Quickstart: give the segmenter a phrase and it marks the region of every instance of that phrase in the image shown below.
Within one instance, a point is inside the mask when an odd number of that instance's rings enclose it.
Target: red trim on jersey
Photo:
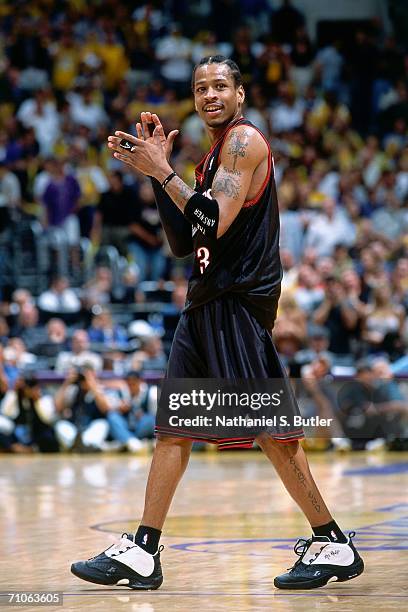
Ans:
[[[232,447],[237,448],[251,448],[256,437],[238,438],[215,438],[208,434],[201,433],[196,435],[192,432],[187,430],[179,429],[176,431],[172,428],[161,426],[155,426],[155,434],[179,437],[218,445],[220,450]],[[287,444],[304,438],[304,433],[302,429],[298,429],[293,431],[280,434],[271,435],[273,440],[282,444]],[[284,436],[291,436],[285,438]]]
[[[261,135],[267,146],[269,152],[268,157],[268,168],[266,177],[260,189],[255,197],[248,201],[243,204],[242,208],[248,208],[253,206],[258,203],[259,200],[262,196],[266,186],[269,180],[271,175],[272,163],[272,152],[269,143],[266,138],[260,130],[254,126],[251,126]]]
[[[228,132],[231,129],[240,121],[245,118],[241,117],[225,128],[224,132],[221,135],[217,140],[211,147],[210,149],[204,156],[196,167],[195,170],[195,174],[197,178],[199,177],[201,178],[200,183],[201,184],[204,176],[205,168],[205,164],[208,158],[212,153],[219,143],[225,136]],[[202,168],[202,171],[199,169]]]

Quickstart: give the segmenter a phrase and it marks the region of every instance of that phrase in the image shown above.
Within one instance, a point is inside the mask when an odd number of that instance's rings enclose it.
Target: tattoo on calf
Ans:
[[[234,129],[231,133],[229,140],[228,154],[233,156],[234,160],[233,165],[233,170],[235,170],[238,157],[245,157],[247,148],[249,143],[249,132],[245,131],[241,132]]]
[[[238,177],[241,176],[241,172],[237,171],[228,171],[227,169],[223,169],[220,173],[216,175],[211,190],[213,196],[216,197],[218,193],[223,193],[229,197],[231,197],[236,200],[239,199],[239,196],[241,185],[240,181]]]
[[[320,505],[317,500],[315,496],[312,491],[309,490],[308,495],[308,497],[311,501],[312,505],[318,514],[319,512],[320,514]]]
[[[306,478],[302,471],[296,463],[295,459],[292,457],[290,457],[290,464],[292,465],[293,469],[298,481],[302,486],[306,488]]]

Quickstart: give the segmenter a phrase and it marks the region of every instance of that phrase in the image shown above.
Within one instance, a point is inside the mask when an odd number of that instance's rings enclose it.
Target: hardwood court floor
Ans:
[[[310,454],[312,469],[339,523],[344,529],[358,531],[357,544],[366,562],[366,572],[355,580],[309,592],[279,591],[273,587],[273,576],[292,565],[295,558],[292,548],[296,538],[310,535],[306,524],[261,452],[195,454],[176,496],[165,530],[163,561],[165,580],[160,591],[141,593],[122,588],[99,587],[79,580],[69,573],[70,561],[90,557],[107,547],[120,532],[135,529],[142,511],[144,486],[150,459],[122,455],[112,456],[0,456],[1,567],[0,591],[64,591],[64,607],[49,610],[152,612],[199,610],[240,612],[249,610],[316,611],[388,611],[408,609],[408,454],[353,454],[341,456],[330,454]],[[45,609],[31,606],[17,609],[26,610]]]

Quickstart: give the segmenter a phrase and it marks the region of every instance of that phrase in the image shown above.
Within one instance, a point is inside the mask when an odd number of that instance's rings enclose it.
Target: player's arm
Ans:
[[[147,175],[151,180],[153,190],[162,226],[166,235],[171,250],[174,255],[181,258],[185,257],[193,252],[192,231],[191,225],[162,188],[160,183],[148,172]],[[154,143],[150,128],[152,124],[156,127],[156,138],[160,141],[167,163],[170,158],[175,138],[179,134],[178,130],[173,130],[166,136],[160,120],[157,114],[149,112],[141,112],[141,122],[136,123],[137,137],[123,133],[117,133],[129,143],[128,153],[133,145],[139,141]],[[110,146],[123,154],[125,149],[120,150],[121,138],[110,137]],[[122,160],[135,169],[134,159],[131,155],[122,155]]]
[[[220,164],[212,184],[212,199],[197,193],[189,187],[177,175],[166,186],[166,191],[173,201],[191,223],[204,233],[219,238],[226,232],[238,214],[246,200],[254,172],[258,166],[268,156],[268,147],[258,132],[249,126],[239,126],[231,130],[222,148]],[[163,177],[159,173],[158,180]]]
[[[170,249],[175,256],[181,258],[185,257],[193,252],[192,229],[191,225],[187,220],[182,213],[174,204],[172,200],[162,187],[157,179],[151,177],[152,186],[161,222],[169,243]]]
[[[139,139],[131,139],[134,144],[129,154],[118,150],[118,137],[129,137],[121,132],[116,132],[114,137],[109,137],[109,147],[116,149],[114,156],[124,162],[145,174],[150,175],[157,179],[187,220],[201,232],[210,237],[219,238],[225,233],[239,212],[246,199],[254,172],[260,163],[265,160],[268,154],[267,145],[257,131],[247,126],[240,126],[232,130],[223,147],[219,168],[213,182],[213,197],[210,198],[196,192],[174,173],[165,156],[156,126],[153,136],[153,144]]]

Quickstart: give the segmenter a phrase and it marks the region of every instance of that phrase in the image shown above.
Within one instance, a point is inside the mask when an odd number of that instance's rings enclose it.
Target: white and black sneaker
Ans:
[[[364,571],[364,564],[352,542],[355,533],[351,532],[346,543],[333,542],[327,536],[314,536],[308,540],[299,539],[294,548],[295,553],[300,557],[290,571],[275,578],[274,583],[275,587],[282,589],[311,589],[324,586],[331,582],[343,582],[356,577]]]
[[[163,581],[162,571],[160,561],[160,553],[164,547],[160,546],[157,552],[152,555],[134,543],[134,539],[132,535],[124,533],[118,543],[111,546],[100,554],[86,561],[79,561],[72,564],[71,571],[74,575],[86,581],[97,584],[106,585],[126,586],[132,589],[141,590],[154,590],[159,588]]]

